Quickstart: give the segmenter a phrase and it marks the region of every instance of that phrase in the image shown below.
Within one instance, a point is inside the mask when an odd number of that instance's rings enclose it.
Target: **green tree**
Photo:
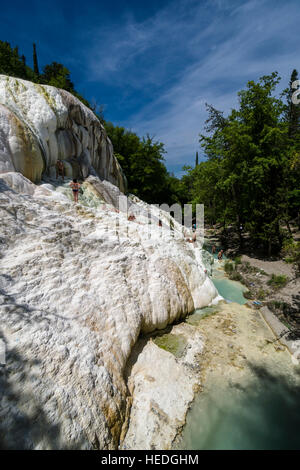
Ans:
[[[290,174],[290,157],[291,151],[287,125],[283,118],[286,105],[274,96],[275,89],[280,79],[276,72],[268,76],[263,76],[257,83],[249,81],[246,89],[238,92],[239,102],[239,109],[234,109],[226,119],[222,113],[211,106],[207,106],[209,116],[206,122],[207,135],[200,135],[200,141],[207,158],[206,162],[193,172],[194,179],[193,188],[195,200],[203,200],[208,206],[208,212],[210,220],[222,221],[225,229],[226,224],[234,224],[243,246],[242,227],[247,229],[256,243],[261,244],[269,254],[280,249],[283,239],[283,234],[280,227],[282,221],[289,217],[288,200],[283,194],[287,187]]]
[[[65,67],[61,64],[56,62],[52,62],[51,64],[45,66],[43,70],[43,74],[41,75],[41,79],[42,83],[43,83],[64,89],[70,92],[74,92],[74,86],[70,78],[70,71]]]
[[[27,79],[27,69],[26,65],[22,59],[19,55],[18,47],[12,48],[10,44],[7,42],[0,41],[0,73],[3,74],[20,78]]]
[[[298,146],[300,143],[300,104],[295,104],[292,100],[292,96],[295,90],[292,86],[294,82],[298,80],[298,73],[295,68],[292,73],[290,78],[289,87],[285,90],[282,95],[286,97],[285,119],[288,124],[288,133],[290,138],[297,142]]]
[[[154,139],[148,135],[141,139],[133,132],[125,129],[124,127],[115,126],[109,122],[105,122],[105,128],[112,142],[115,153],[123,169],[128,181],[128,190],[148,202],[153,203],[165,203],[172,204],[180,201],[184,193],[184,188],[179,179],[168,173],[164,163],[164,157],[165,151],[162,143],[154,141]]]
[[[37,44],[33,43],[33,58],[34,72],[38,80],[39,74],[40,76],[39,72],[38,61],[37,56],[36,45]]]

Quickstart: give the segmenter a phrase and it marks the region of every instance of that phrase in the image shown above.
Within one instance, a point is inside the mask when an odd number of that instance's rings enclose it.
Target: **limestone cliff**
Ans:
[[[19,173],[3,173],[0,179],[0,213],[1,221],[0,298],[1,338],[6,344],[6,366],[0,366],[1,403],[0,408],[0,441],[5,448],[116,448],[125,417],[128,391],[123,374],[132,349],[141,332],[149,332],[180,319],[195,308],[207,305],[216,298],[217,292],[205,272],[200,250],[185,242],[176,225],[177,237],[170,237],[169,232],[155,224],[152,237],[148,237],[149,226],[144,203],[133,202],[131,208],[136,214],[136,222],[128,222],[126,214],[118,213],[113,205],[106,203],[100,187],[114,197],[115,186],[92,179],[83,185],[84,192],[77,207],[71,200],[66,187],[56,186],[49,182],[36,186]]]
[[[163,328],[183,318],[194,309],[218,300],[217,291],[205,272],[201,247],[185,242],[182,227],[172,219],[172,232],[168,228],[171,216],[153,207],[155,224],[149,225],[147,204],[132,196],[128,204],[136,219],[130,223],[126,212],[118,211],[118,199],[124,188],[124,180],[103,127],[91,112],[69,93],[47,86],[43,86],[0,75],[0,190],[0,346],[5,349],[5,364],[0,365],[0,447],[24,449],[115,448],[119,445],[123,425],[127,418],[131,391],[126,383],[126,366],[140,334]],[[68,178],[64,183],[56,181],[53,174],[58,157],[64,161],[67,177],[81,175],[84,179],[78,205],[73,204]],[[180,412],[169,432],[170,437],[182,422],[194,382],[191,377],[188,386],[182,389]],[[158,219],[163,220],[163,227],[158,227]]]
[[[8,172],[15,171],[20,172],[33,182],[39,182],[43,174],[50,176],[55,175],[55,165],[58,158],[63,161],[66,175],[70,177],[79,177],[84,178],[91,174],[97,174],[102,178],[116,185],[124,192],[125,186],[125,179],[121,168],[113,154],[112,145],[103,127],[92,111],[71,94],[66,91],[50,86],[38,84],[8,76],[0,75],[0,172]]]

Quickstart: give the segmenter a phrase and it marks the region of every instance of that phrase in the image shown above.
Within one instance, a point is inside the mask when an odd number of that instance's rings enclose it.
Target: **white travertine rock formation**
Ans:
[[[187,412],[196,392],[201,385],[201,378],[199,370],[198,357],[203,354],[204,346],[203,338],[197,329],[186,323],[182,323],[172,326],[171,333],[165,336],[185,339],[185,344],[180,354],[176,355],[160,347],[151,339],[143,346],[141,339],[135,347],[140,349],[137,359],[132,366],[129,361],[128,374],[128,386],[131,396],[131,402],[130,418],[123,430],[124,439],[121,439],[121,448],[128,450],[162,449],[167,450],[171,448],[172,443],[176,437],[180,428],[184,426]]]
[[[51,176],[55,175],[55,165],[58,159],[62,160],[65,168],[65,174],[69,177],[78,177],[85,178],[91,173],[114,184],[124,191],[126,183],[125,177],[119,164],[113,153],[113,148],[104,128],[92,111],[83,104],[69,92],[51,86],[37,84],[17,78],[0,75],[0,173],[16,171],[21,173],[33,182],[39,182],[44,174]]]
[[[181,363],[157,350],[152,358],[151,345],[146,348],[127,382],[126,370],[133,349],[141,333],[149,333],[180,320],[193,310],[218,301],[217,291],[206,273],[202,258],[201,246],[186,243],[182,226],[165,213],[151,206],[154,215],[149,226],[148,205],[133,195],[128,200],[128,211],[119,206],[119,197],[124,195],[126,181],[104,129],[92,112],[67,91],[0,75],[0,342],[1,350],[0,381],[0,447],[8,449],[115,449],[125,439],[124,446],[158,445],[173,439],[182,423],[199,377],[191,373],[185,384],[195,354],[203,348],[200,338],[194,338]],[[135,437],[135,424],[146,410],[138,406],[140,394],[147,394],[144,384],[144,371],[150,371],[156,366],[156,387],[148,387],[148,401],[156,409],[163,407],[169,414],[168,431],[153,439],[157,424],[151,413],[147,414],[148,433]],[[73,203],[69,183],[73,176],[84,180],[78,206]],[[63,161],[66,177],[64,182],[55,179],[55,168],[58,158]],[[168,383],[173,401],[179,393],[177,409],[172,412],[168,404]],[[170,374],[163,378],[164,364],[155,364],[165,358]],[[156,396],[159,383],[165,389],[160,401]],[[132,421],[128,428],[129,400],[132,400]],[[135,216],[134,221],[128,222],[128,213]],[[133,393],[134,386],[139,392],[134,400]]]
[[[3,448],[63,449],[74,448],[89,448],[111,449],[117,448],[126,414],[126,403],[130,394],[123,374],[132,350],[141,332],[150,332],[182,319],[195,308],[199,308],[217,300],[217,292],[204,270],[200,248],[186,242],[178,226],[174,225],[175,238],[171,237],[166,229],[155,224],[152,228],[152,237],[148,238],[149,224],[145,214],[146,204],[135,198],[130,209],[136,213],[135,222],[129,222],[125,213],[117,212],[113,205],[117,188],[94,177],[86,180],[78,205],[73,204],[67,184],[57,186],[55,180],[49,179],[36,186],[19,173],[7,172],[11,169],[7,163],[6,172],[0,176],[0,236],[1,244],[0,273],[0,334],[6,346],[6,366],[0,366],[0,441]],[[182,386],[182,404],[191,400],[191,388]],[[185,413],[180,404],[179,425]],[[174,423],[169,434],[174,435]]]

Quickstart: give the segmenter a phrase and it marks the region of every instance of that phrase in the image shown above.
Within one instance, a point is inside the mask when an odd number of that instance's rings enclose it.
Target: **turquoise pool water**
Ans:
[[[232,281],[225,276],[225,273],[222,267],[224,263],[227,259],[226,256],[223,256],[223,262],[218,261],[217,257],[219,249],[217,249],[215,254],[212,255],[210,246],[206,244],[206,249],[202,253],[202,258],[206,268],[213,282],[219,293],[222,297],[228,301],[238,303],[242,305],[248,301],[242,294],[248,289],[240,283],[236,281]]]
[[[261,369],[256,371],[254,380],[244,388],[240,385],[233,386],[229,385],[222,387],[211,384],[196,399],[187,417],[187,422],[178,448],[189,450],[237,450],[246,449],[251,450],[300,449],[300,420],[299,405],[300,389],[291,384],[283,377],[273,376],[266,370]]]
[[[198,394],[187,416],[187,421],[177,448],[187,450],[251,450],[300,449],[300,412],[299,408],[300,394],[300,388],[284,376],[275,375],[262,366],[250,366],[252,379],[245,384],[241,383],[232,384],[230,379],[223,379],[217,382],[212,380],[206,383],[204,391]],[[224,276],[224,272],[219,264],[215,263],[212,280],[219,292],[226,300],[243,305],[248,301],[242,296],[246,288],[238,282],[230,280]],[[212,306],[197,310],[185,320],[190,324],[197,325],[203,317],[214,313],[218,306]]]
[[[247,299],[243,296],[243,292],[247,289],[240,283],[235,281],[232,281],[226,278],[218,278],[212,277],[212,280],[220,295],[225,299],[229,301],[238,303],[242,305],[246,303]]]

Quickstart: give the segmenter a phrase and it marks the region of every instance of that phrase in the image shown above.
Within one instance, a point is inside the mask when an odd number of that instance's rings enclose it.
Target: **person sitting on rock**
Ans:
[[[64,166],[62,161],[61,160],[57,160],[56,167],[56,178],[57,180],[59,176],[62,176],[63,182],[64,180]]]
[[[71,187],[73,192],[74,202],[77,203],[78,201],[78,196],[80,185],[77,181],[77,179],[73,179],[73,180],[70,184]]]

